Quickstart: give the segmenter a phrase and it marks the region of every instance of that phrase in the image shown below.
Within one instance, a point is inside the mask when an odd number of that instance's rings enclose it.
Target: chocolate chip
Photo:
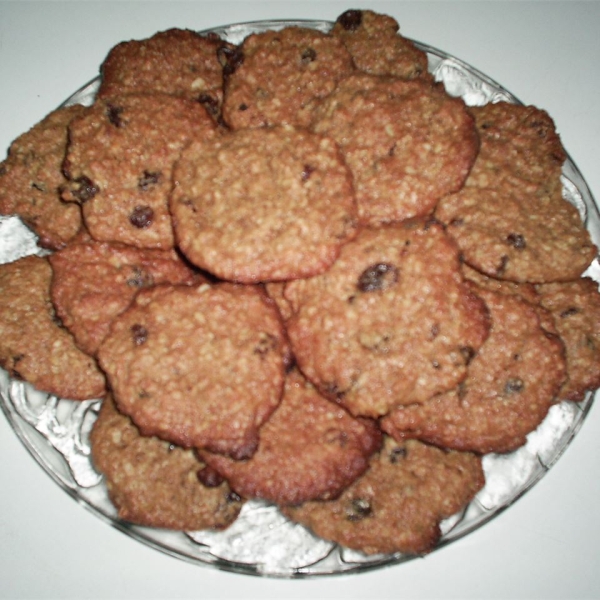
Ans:
[[[317,55],[316,51],[312,48],[309,47],[302,52],[301,59],[302,64],[308,64],[316,60],[317,56]]]
[[[389,263],[378,263],[370,266],[362,272],[357,283],[357,287],[361,292],[384,291],[393,286],[398,280],[399,275],[398,270],[395,266]]]
[[[243,103],[239,105],[238,110],[241,111],[245,111],[249,108],[247,104]]]
[[[72,191],[73,195],[81,202],[84,203],[92,199],[100,190],[92,180],[85,176],[81,176],[73,181],[79,186]]]
[[[121,115],[124,109],[122,107],[118,107],[111,104],[107,104],[106,114],[108,119],[111,124],[118,128],[122,127],[124,123],[122,119]]]
[[[205,486],[211,488],[217,487],[223,483],[224,479],[219,473],[209,466],[205,466],[205,467],[197,471],[197,477],[200,482]]]
[[[356,31],[360,26],[362,22],[362,10],[352,10],[352,9],[344,12],[338,17],[336,22],[340,24],[346,31]]]
[[[160,171],[153,171],[153,172],[145,170],[141,176],[138,181],[138,188],[142,191],[146,191],[150,188],[148,187],[158,184],[160,180],[162,175]]]
[[[154,216],[154,212],[151,207],[147,206],[137,205],[129,217],[129,220],[132,225],[137,228],[142,229],[150,227],[152,224]]]
[[[576,314],[580,312],[580,310],[576,307],[569,307],[561,312],[559,315],[561,318],[565,318]]]
[[[407,456],[407,450],[402,447],[394,447],[389,454],[389,459],[391,464],[397,464],[402,459]]]
[[[372,509],[371,505],[368,500],[361,498],[354,498],[351,502],[346,512],[346,518],[350,521],[358,521],[368,517],[372,515]]]
[[[525,385],[523,381],[519,378],[511,378],[505,383],[504,390],[505,394],[510,395],[515,393],[519,393],[524,390]]]
[[[512,233],[507,236],[506,240],[508,243],[510,245],[517,249],[524,249],[526,246],[524,235]]]
[[[303,168],[303,170],[301,174],[301,181],[306,182],[316,170],[316,168],[311,165],[307,164],[305,164]]]
[[[136,346],[140,346],[146,342],[148,337],[148,331],[143,325],[139,324],[133,324],[130,329],[133,340]]]

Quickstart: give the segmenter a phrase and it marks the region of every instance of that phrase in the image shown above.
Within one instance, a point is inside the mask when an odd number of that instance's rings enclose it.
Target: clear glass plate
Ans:
[[[275,506],[260,501],[248,501],[237,521],[225,531],[179,532],[135,526],[118,519],[101,477],[90,462],[89,431],[96,417],[100,401],[75,402],[41,393],[25,383],[10,379],[5,371],[0,370],[0,404],[14,430],[34,458],[54,480],[79,503],[111,525],[143,543],[165,553],[193,563],[240,573],[277,577],[305,577],[360,572],[412,560],[412,556],[400,554],[368,556],[317,538],[304,528],[285,519]],[[541,426],[529,435],[527,445],[510,454],[484,456],[486,486],[465,510],[442,523],[443,536],[438,547],[444,546],[480,527],[508,507],[541,479],[566,449],[579,430],[593,403],[595,394],[589,393],[581,403],[562,402],[554,406]],[[452,95],[461,96],[469,106],[502,100],[520,104],[518,99],[496,82],[464,62],[432,47],[416,42],[418,47],[427,52],[430,70]],[[563,172],[563,195],[577,207],[596,244],[600,245],[600,217],[590,190],[576,165],[568,157]],[[37,245],[36,237],[15,217],[0,217],[0,263],[9,262],[29,254],[46,254]],[[231,43],[239,43],[250,33],[296,25],[328,31],[332,24],[326,21],[262,21],[230,25],[210,30]],[[100,81],[94,79],[70,97],[64,104],[92,104]],[[600,282],[600,266],[597,258],[586,274]]]

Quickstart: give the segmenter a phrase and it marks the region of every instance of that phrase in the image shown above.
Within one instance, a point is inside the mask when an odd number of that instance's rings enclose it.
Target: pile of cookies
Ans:
[[[600,383],[600,297],[596,282],[582,275],[598,253],[577,211],[562,195],[561,172],[566,156],[550,116],[538,108],[504,103],[473,107],[448,94],[427,70],[427,55],[401,35],[395,19],[364,9],[341,13],[328,34],[300,26],[252,34],[237,46],[210,35],[175,29],[115,46],[102,64],[99,90],[93,105],[61,107],[13,142],[0,170],[0,214],[17,214],[37,235],[46,256],[30,256],[0,266],[0,363],[9,373],[46,392],[74,400],[105,398],[91,434],[92,458],[122,519],[144,525],[182,530],[225,528],[235,520],[246,498],[258,498],[277,504],[285,515],[327,539],[367,553],[427,553],[440,539],[440,522],[465,507],[483,486],[482,455],[518,449],[559,400],[579,401]]]

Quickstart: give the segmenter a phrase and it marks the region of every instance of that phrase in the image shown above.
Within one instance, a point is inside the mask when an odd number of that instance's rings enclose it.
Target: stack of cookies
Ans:
[[[223,529],[234,521],[246,499],[257,498],[276,504],[287,517],[344,546],[368,553],[427,553],[439,542],[441,521],[465,507],[484,485],[482,455],[518,449],[558,400],[580,401],[600,384],[600,296],[596,282],[582,275],[598,253],[576,209],[562,197],[561,172],[566,156],[550,116],[538,108],[504,103],[473,107],[448,94],[427,70],[427,55],[401,35],[395,19],[371,11],[349,10],[340,15],[328,34],[302,26],[251,34],[238,45],[185,30],[170,30],[113,47],[102,65],[99,91],[93,105],[61,107],[16,140],[0,168],[0,213],[19,215],[49,252],[0,266],[0,363],[9,373],[46,392],[74,400],[105,398],[91,435],[92,458],[122,519],[144,525],[182,530]]]

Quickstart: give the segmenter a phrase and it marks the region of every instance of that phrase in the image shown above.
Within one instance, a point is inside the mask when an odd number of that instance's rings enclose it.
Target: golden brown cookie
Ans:
[[[110,499],[117,509],[119,518],[139,525],[190,531],[202,529],[224,529],[236,519],[243,502],[237,494],[233,493],[225,482],[209,487],[201,482],[199,475],[206,466],[198,460],[193,450],[186,450],[154,437],[143,437],[129,418],[118,411],[110,394],[103,401],[98,417],[93,426],[90,437],[92,462],[104,476]]]
[[[556,400],[556,396],[566,377],[566,367],[563,344],[558,337],[543,330],[535,307],[513,295],[503,294],[478,288],[477,292],[485,302],[490,312],[492,325],[489,337],[469,362],[467,378],[452,391],[437,395],[422,403],[399,407],[382,420],[382,429],[397,439],[412,437],[447,448],[485,453],[512,451],[525,443],[527,434],[538,427]]]
[[[130,94],[97,101],[85,115],[72,121],[69,130],[70,139],[64,169],[70,182],[62,197],[81,204],[85,223],[92,237],[98,241],[119,242],[143,248],[171,249],[174,244],[173,234],[167,199],[172,187],[171,176],[173,165],[182,150],[191,140],[212,137],[217,127],[199,103],[169,95],[157,94]]]
[[[185,447],[205,448],[237,458],[244,458],[254,454],[258,441],[258,430],[279,404],[283,390],[286,363],[284,334],[278,313],[258,287],[226,284],[203,284],[198,286],[160,286],[140,291],[131,306],[114,320],[109,333],[98,350],[99,362],[106,373],[119,409],[130,416],[143,435],[154,435]]]
[[[78,346],[87,354],[94,355],[109,329],[111,321],[127,308],[139,290],[161,284],[190,284],[204,281],[201,275],[192,270],[174,251],[143,249],[116,243],[89,241],[70,245],[48,257],[53,270],[51,297],[57,313],[64,325],[73,335]]]
[[[440,198],[461,188],[477,155],[478,140],[473,119],[462,100],[448,96],[442,87],[422,81],[363,74],[356,74],[343,79],[332,94],[322,101],[315,113],[312,126],[315,131],[333,137],[338,143],[353,174],[360,219],[363,223],[372,225],[426,215],[432,212]]]
[[[340,39],[313,29],[298,27],[287,27],[278,31],[268,31],[249,35],[237,50],[229,56],[229,61],[224,68],[225,80],[223,110],[223,119],[233,129],[268,126],[283,124],[306,126],[310,123],[312,112],[316,103],[333,91],[337,82],[354,70],[352,58]]]
[[[191,262],[221,278],[247,283],[261,281],[294,279],[322,273],[334,262],[341,246],[356,234],[356,209],[351,175],[334,140],[306,131],[289,127],[274,127],[267,129],[250,129],[237,131],[211,139],[194,143],[184,150],[174,172],[175,185],[170,201],[176,238],[179,247]]]
[[[92,357],[85,354],[76,346],[73,337],[62,325],[55,313],[50,297],[50,286],[52,270],[47,259],[36,256],[30,256],[0,266],[0,364],[11,376],[27,381],[39,390],[65,398],[79,400],[101,397],[105,394],[105,379]]]
[[[444,451],[413,440],[399,443],[387,437],[382,451],[373,456],[369,470],[335,500],[307,502],[297,507],[286,507],[282,510],[289,518],[306,526],[319,536],[367,554],[400,552],[412,554],[423,554],[432,550],[440,537],[440,521],[456,513],[469,503],[484,484],[484,475],[480,458],[474,454],[454,451]]]
[[[325,395],[347,407],[352,414],[376,417],[386,414],[395,406],[424,401],[432,395],[452,388],[466,376],[468,360],[484,341],[488,332],[487,312],[483,304],[464,283],[460,270],[458,249],[438,223],[417,220],[375,229],[365,229],[352,241],[343,247],[339,258],[330,270],[319,276],[286,283],[284,294],[294,313],[285,324],[299,368]]]
[[[87,109],[79,104],[55,110],[12,143],[6,160],[0,164],[0,214],[9,215],[17,214],[38,235],[40,245],[53,250],[63,247],[79,233],[82,223],[81,212],[78,206],[62,202],[60,189],[67,182],[61,170],[67,146],[67,128],[72,119],[85,113]]]
[[[295,504],[309,500],[334,498],[367,469],[371,454],[379,448],[382,434],[373,421],[352,418],[344,409],[325,399],[296,369],[288,374],[281,404],[261,428],[258,449],[252,457],[246,460],[236,461],[224,456],[201,452],[202,458],[228,481],[233,489],[245,498],[261,498],[279,504]]]

